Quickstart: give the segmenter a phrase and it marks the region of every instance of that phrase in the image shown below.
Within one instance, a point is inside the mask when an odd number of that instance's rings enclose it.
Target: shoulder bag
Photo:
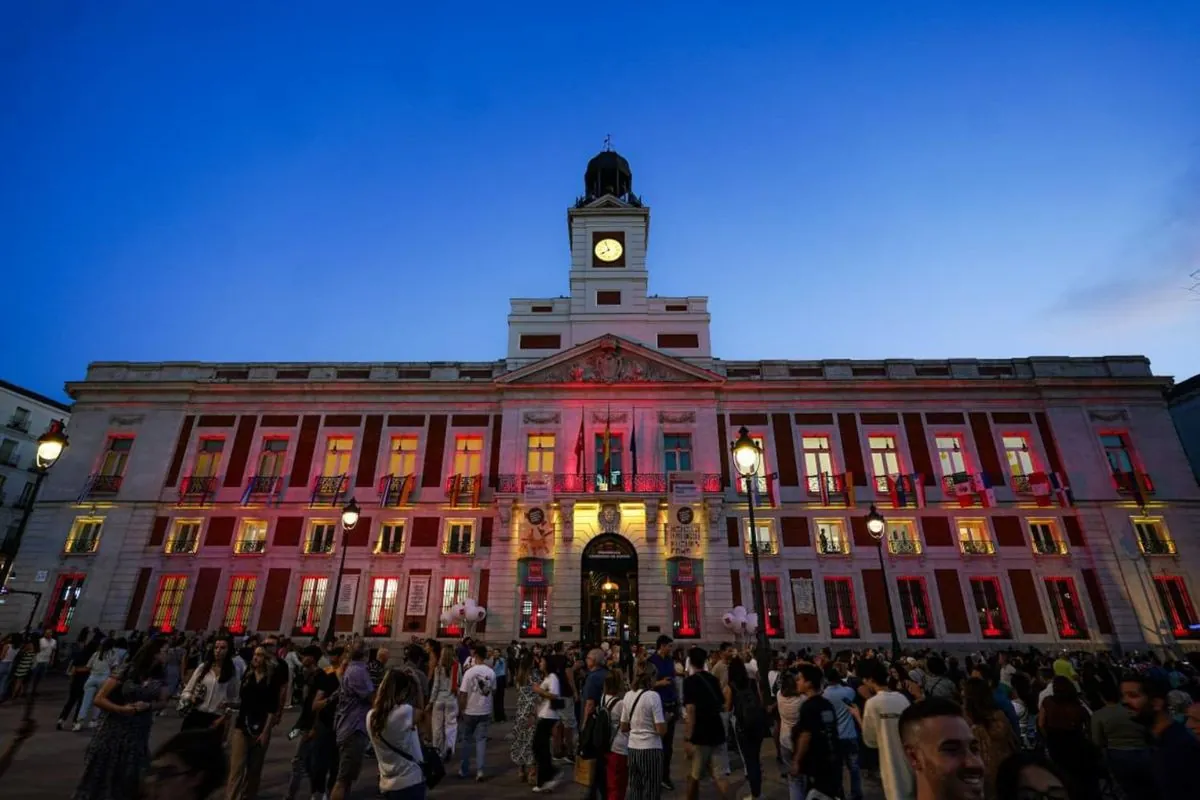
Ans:
[[[411,763],[417,764],[421,770],[424,777],[427,788],[434,789],[446,775],[444,764],[440,755],[434,748],[422,741],[421,746],[421,762],[415,759],[403,750],[389,742],[385,737],[379,736],[380,741],[389,749],[396,753]]]

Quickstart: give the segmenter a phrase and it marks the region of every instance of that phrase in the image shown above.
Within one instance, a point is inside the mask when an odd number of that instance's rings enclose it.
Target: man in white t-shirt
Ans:
[[[46,671],[52,664],[57,651],[58,643],[51,628],[47,628],[39,641],[31,681],[32,691],[36,692],[41,679]]]
[[[467,745],[474,739],[477,764],[476,781],[483,781],[485,753],[489,723],[493,713],[493,695],[496,685],[495,672],[486,664],[487,648],[479,644],[475,650],[475,664],[464,672],[460,680],[459,695],[460,719],[459,730],[461,735],[462,755],[459,778],[469,777],[471,750]]]
[[[899,726],[900,715],[910,704],[905,695],[887,688],[888,673],[882,663],[876,660],[860,663],[859,674],[872,696],[866,701],[862,714],[862,730],[864,745],[878,749],[880,762],[880,779],[887,798],[910,798],[914,796],[915,780],[901,741]]]

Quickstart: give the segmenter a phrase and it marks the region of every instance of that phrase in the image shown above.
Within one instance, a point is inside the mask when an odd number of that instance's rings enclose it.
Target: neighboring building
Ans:
[[[1170,379],[1155,377],[1141,357],[845,361],[725,361],[711,356],[706,298],[649,296],[646,257],[649,211],[634,194],[625,159],[605,151],[588,164],[584,196],[569,211],[570,297],[512,300],[506,359],[492,362],[374,363],[97,363],[67,389],[75,401],[69,454],[52,471],[17,564],[21,589],[42,569],[56,588],[39,614],[61,628],[253,629],[305,636],[325,631],[341,552],[339,510],[351,495],[363,506],[362,520],[348,533],[339,630],[392,639],[462,633],[438,621],[442,610],[471,597],[490,612],[475,633],[493,640],[673,636],[711,642],[731,638],[720,621],[729,608],[754,602],[750,547],[760,549],[770,637],[793,644],[881,644],[890,637],[884,592],[892,596],[903,641],[961,649],[992,645],[1096,647],[1160,645],[1195,635],[1200,497],[1163,400]],[[756,530],[748,530],[747,498],[730,466],[729,444],[743,425],[764,445],[767,476],[756,480]],[[872,503],[888,518],[885,577],[863,519]]]
[[[13,541],[23,515],[34,499],[35,477],[33,470],[37,449],[37,439],[48,427],[52,420],[69,421],[70,406],[0,379],[0,565],[3,565],[8,548]]]
[[[1200,373],[1171,387],[1167,394],[1168,407],[1196,480],[1200,483]]]

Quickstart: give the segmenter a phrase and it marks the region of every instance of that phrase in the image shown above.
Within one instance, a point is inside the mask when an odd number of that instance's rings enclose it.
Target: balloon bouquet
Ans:
[[[486,608],[479,606],[474,598],[468,598],[465,602],[459,603],[442,612],[440,619],[443,629],[458,628],[466,634],[473,634],[478,623],[485,619],[487,612]]]
[[[733,634],[741,645],[757,632],[759,619],[757,613],[747,611],[744,606],[739,605],[723,615],[722,620],[724,627]]]

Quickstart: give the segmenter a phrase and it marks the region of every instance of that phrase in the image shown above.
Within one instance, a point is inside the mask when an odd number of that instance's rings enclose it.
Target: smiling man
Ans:
[[[937,698],[932,698],[912,704],[900,715],[899,732],[905,754],[915,776],[916,800],[981,800],[984,796],[984,765],[979,753],[979,744],[959,706],[953,702]]]

